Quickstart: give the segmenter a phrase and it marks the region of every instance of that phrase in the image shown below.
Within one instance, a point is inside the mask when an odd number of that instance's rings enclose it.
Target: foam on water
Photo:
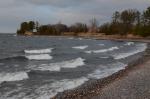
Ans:
[[[83,40],[83,38],[78,38],[79,40]]]
[[[24,52],[28,54],[38,54],[51,53],[53,48],[46,48],[48,49],[44,49],[32,50],[25,50]]]
[[[48,85],[41,87],[36,90],[36,94],[37,92],[39,96],[35,99],[48,99],[53,97],[59,92],[63,92],[63,91],[75,88],[83,84],[87,81],[88,81],[88,79],[84,77],[80,77],[82,78],[72,79],[66,79],[58,81],[55,81],[49,85]],[[47,91],[43,92],[45,91],[41,92],[43,89]]]
[[[4,95],[4,93],[1,97],[0,95],[0,98],[5,99],[49,99],[55,96],[56,95],[58,94],[56,93],[62,92],[66,90],[69,90],[77,87],[83,84],[87,81],[88,81],[88,79],[84,77],[80,77],[80,78],[73,79],[69,79],[57,80],[58,81],[54,80],[53,79],[52,83],[49,83],[42,86],[37,86],[33,92],[29,94],[27,94],[23,92],[21,92],[17,95],[12,96],[12,94],[11,97],[11,98],[6,97],[13,93],[14,92],[18,92],[22,89],[20,88],[16,90],[14,88],[14,90],[7,93],[7,95]]]
[[[71,39],[71,40],[75,38],[71,37],[67,39]]]
[[[105,44],[97,44],[100,46],[105,46]]]
[[[15,72],[13,73],[0,73],[0,83],[4,82],[5,81],[18,81],[22,80],[27,79],[29,78],[27,73],[25,72]]]
[[[103,56],[104,57],[99,57],[105,59],[109,58],[111,57],[107,57]]]
[[[118,53],[114,55],[113,54],[114,59],[122,59],[136,54],[142,52],[146,50],[147,46],[146,44],[139,44],[135,46],[137,47],[133,50],[125,53]]]
[[[88,46],[89,45],[86,45],[82,46],[76,46],[71,48],[78,49],[82,49],[82,50],[87,48]]]
[[[89,54],[92,53],[102,53],[111,51],[119,49],[118,47],[110,47],[112,48],[98,50],[86,51],[84,52]]]
[[[37,55],[26,55],[25,57],[30,60],[49,60],[53,58],[53,57],[48,54],[41,54]]]
[[[124,45],[128,45],[129,46],[134,44],[134,42],[128,42]]]
[[[85,51],[85,53],[86,53],[90,54],[94,52],[92,51]]]
[[[86,59],[80,58],[76,58],[78,59],[74,59],[67,61],[59,62],[57,63],[43,64],[39,66],[36,66],[32,67],[34,71],[35,70],[48,71],[60,71],[62,67],[63,68],[74,68],[85,65],[84,60]]]
[[[121,70],[126,68],[124,67],[128,66],[122,63],[118,62],[119,63],[109,64],[109,66],[110,64],[112,68],[108,68],[106,67],[108,66],[104,66],[107,68],[102,69],[104,70],[98,69],[97,69],[92,73],[88,75],[88,78],[94,79],[92,78],[99,79],[110,76],[111,75],[116,72],[120,71]],[[100,68],[101,68],[101,67],[100,66]]]

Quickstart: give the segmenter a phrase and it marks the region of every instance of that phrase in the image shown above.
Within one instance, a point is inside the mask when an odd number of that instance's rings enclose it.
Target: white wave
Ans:
[[[11,94],[12,94],[12,92],[10,92],[6,95],[0,96],[0,98],[3,97],[5,97],[1,99],[49,99],[55,96],[56,95],[58,94],[56,93],[62,92],[66,90],[69,90],[77,87],[83,84],[87,81],[88,81],[88,79],[84,77],[80,77],[80,78],[73,79],[69,79],[57,80],[58,81],[54,80],[51,80],[50,83],[40,86],[37,86],[31,94],[27,94],[24,92],[19,91],[22,89],[15,90],[14,88],[13,93],[14,92],[14,91],[20,93],[18,94],[13,96],[11,95],[11,98],[5,98],[8,96]]]
[[[47,48],[49,49],[44,49],[32,50],[25,50],[24,52],[28,54],[38,54],[51,53],[53,48]]]
[[[73,37],[69,37],[71,38],[67,38],[70,39],[75,39]]]
[[[75,88],[83,84],[87,81],[88,81],[88,79],[84,77],[80,77],[82,78],[72,79],[66,79],[58,81],[55,81],[49,85],[46,85],[38,88],[35,92],[39,95],[36,99],[48,99],[53,97],[59,92],[63,92],[63,91]]]
[[[79,40],[83,40],[83,38],[78,38]]]
[[[5,81],[18,81],[22,80],[27,79],[29,78],[27,73],[25,72],[15,72],[13,73],[0,73],[0,83],[4,82]]]
[[[94,52],[92,51],[85,51],[85,53],[86,53],[90,54]]]
[[[129,46],[134,44],[134,42],[128,42],[124,45],[128,45]]]
[[[75,59],[68,61],[63,62],[58,65],[61,65],[61,67],[66,68],[75,68],[79,66],[85,65],[84,61],[86,60],[82,58],[79,58]]]
[[[111,67],[107,66],[106,65],[104,69],[101,69],[103,67],[99,67],[101,68],[99,69],[97,69],[92,73],[88,75],[88,78],[94,79],[92,78],[96,79],[99,79],[110,76],[111,75],[114,73],[119,71],[125,69],[126,66],[128,66],[122,63],[118,62],[119,63],[110,64],[108,64],[112,66]]]
[[[78,49],[85,49],[89,46],[87,45],[83,45],[85,46],[77,46],[71,48]]]
[[[110,58],[106,56],[107,57],[104,56],[103,57],[99,57],[105,59]]]
[[[146,44],[140,44],[136,45],[136,46],[135,50],[130,51],[128,52],[122,53],[118,53],[114,55],[113,54],[114,59],[121,59],[126,58],[130,56],[134,55],[141,52],[145,51],[147,47]]]
[[[92,53],[102,53],[111,51],[119,49],[118,47],[110,47],[112,48],[98,50],[86,51],[84,52],[89,54]]]
[[[65,61],[57,63],[45,64],[38,66],[31,67],[35,70],[48,71],[60,71],[62,67],[63,68],[74,68],[85,65],[84,60],[85,59],[79,58],[71,60],[68,61]]]
[[[97,44],[100,46],[104,46],[106,44]]]
[[[53,57],[48,54],[41,54],[37,55],[26,55],[25,57],[30,60],[49,60],[53,58]]]

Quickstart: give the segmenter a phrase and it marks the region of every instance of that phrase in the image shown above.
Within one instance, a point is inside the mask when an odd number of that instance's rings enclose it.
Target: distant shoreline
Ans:
[[[105,40],[110,40],[123,41],[127,41],[142,42],[149,43],[150,41],[150,39],[149,41],[150,37],[144,37],[133,35],[132,34],[121,36],[123,35],[106,35],[103,33],[78,33],[78,35],[76,35],[76,36],[69,33],[68,34],[60,35],[19,35],[22,36],[32,36],[30,37],[35,36],[40,36],[55,37],[68,37],[81,38],[90,39]]]

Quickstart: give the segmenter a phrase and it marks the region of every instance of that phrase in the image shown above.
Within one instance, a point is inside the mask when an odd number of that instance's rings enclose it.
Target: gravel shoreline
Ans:
[[[136,69],[138,69],[140,66],[142,64],[149,60],[150,49],[150,45],[149,40],[132,40],[133,41],[141,42],[145,42],[148,43],[147,46],[147,48],[143,55],[139,58],[131,63],[129,63],[127,67],[123,70],[117,72],[108,77],[102,79],[90,81],[87,82],[81,86],[79,86],[79,87],[72,90],[68,90],[61,93],[59,93],[54,97],[51,99],[92,99],[90,98],[96,96],[100,94],[102,89],[109,84],[123,77],[133,70]],[[120,38],[119,41],[124,41],[121,39]],[[117,40],[119,40],[118,39],[114,39]],[[128,40],[130,41],[132,41],[130,40]]]

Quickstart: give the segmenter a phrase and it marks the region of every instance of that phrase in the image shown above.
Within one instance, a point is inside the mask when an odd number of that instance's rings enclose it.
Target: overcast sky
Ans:
[[[110,21],[112,14],[115,11],[121,11],[124,9],[135,8],[141,11],[142,11],[147,8],[150,4],[150,0],[0,0],[0,32],[3,33],[5,32],[8,33],[16,32],[17,28],[18,28],[20,23],[24,21],[30,21],[28,20],[38,21],[42,24],[51,24],[56,23],[60,21],[68,25],[72,24],[76,22],[81,22],[88,23],[91,18],[95,17],[99,22],[101,24],[105,22]]]

